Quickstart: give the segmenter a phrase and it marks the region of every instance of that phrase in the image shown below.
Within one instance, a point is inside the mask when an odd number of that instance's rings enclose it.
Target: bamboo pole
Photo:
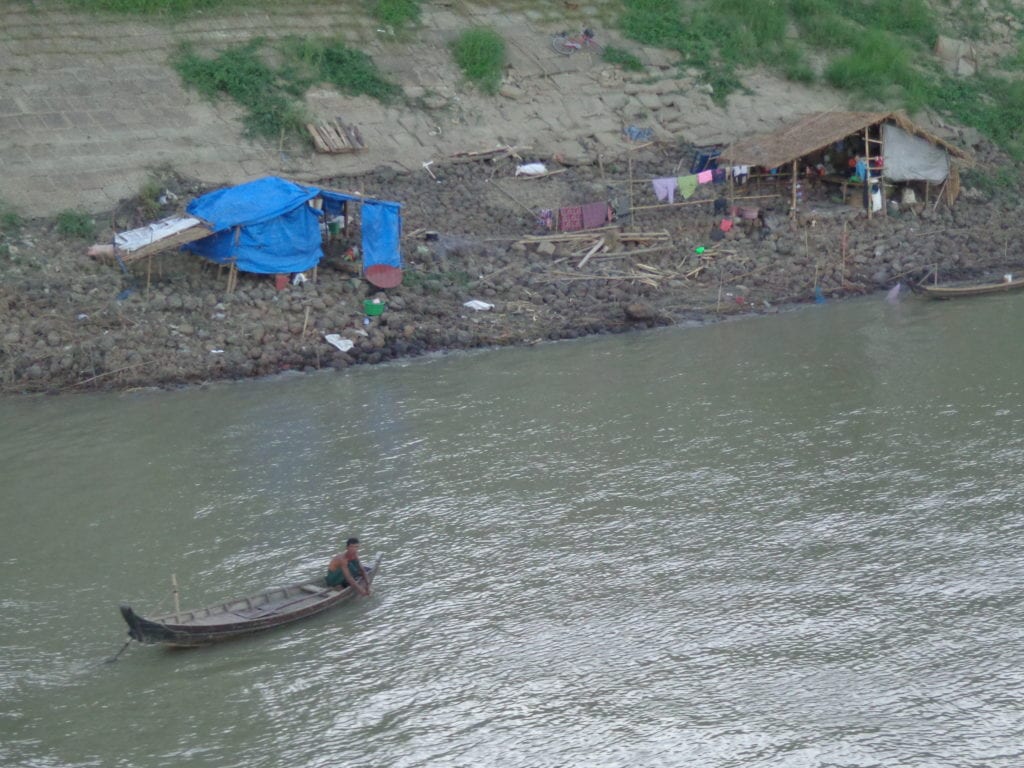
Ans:
[[[867,210],[867,218],[870,220],[873,216],[873,197],[871,189],[871,175],[870,171],[871,165],[870,160],[871,156],[869,127],[864,127],[864,156],[863,161],[865,166],[864,191],[866,197],[865,202]]]
[[[848,222],[844,219],[840,246],[842,263],[841,268],[841,288],[845,289],[846,277],[846,262],[848,235],[847,228]]]
[[[172,592],[174,601],[176,620],[177,622],[179,620],[180,610],[179,589],[176,574],[172,574],[171,580],[172,582]]]
[[[797,210],[797,184],[798,182],[797,159],[793,159],[791,162],[792,173],[791,186],[791,217],[795,218]]]
[[[592,256],[602,248],[604,247],[605,241],[602,236],[588,251],[582,259],[577,265],[577,269],[582,268]]]
[[[632,149],[627,154],[628,163],[629,193],[630,228],[635,229],[637,225],[634,213],[635,209],[634,204],[634,189],[633,182],[634,178],[633,167],[633,158]]]

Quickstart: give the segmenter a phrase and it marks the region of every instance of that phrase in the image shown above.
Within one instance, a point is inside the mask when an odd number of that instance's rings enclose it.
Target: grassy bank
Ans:
[[[822,83],[848,93],[865,106],[905,109],[912,113],[928,107],[980,131],[1019,160],[1024,160],[1024,55],[1017,40],[1012,55],[972,77],[958,79],[945,74],[932,52],[939,35],[982,42],[996,35],[996,24],[1024,23],[1024,7],[1007,1],[984,3],[940,0],[614,0],[599,5],[599,16],[636,44],[678,52],[682,67],[698,70],[719,104],[744,88],[743,76],[746,69],[762,66],[798,84]],[[187,50],[175,62],[184,80],[214,98],[226,94],[249,109],[248,131],[271,138],[285,132],[299,135],[303,119],[297,100],[312,78],[333,83],[344,92],[364,93],[384,99],[395,97],[399,90],[375,70],[369,58],[332,40],[303,40],[271,52],[253,44],[222,52],[214,61],[202,62]],[[65,0],[77,9],[176,19],[196,14],[232,14],[270,0]],[[484,93],[496,93],[500,80],[505,44],[494,30],[479,30],[468,17],[465,31],[451,48],[454,60]],[[420,0],[377,0],[367,5],[339,4],[339,11],[368,15],[398,39],[415,36],[422,14]],[[606,60],[636,70],[640,59],[626,47],[610,48]],[[505,0],[496,4],[515,13],[540,7],[530,0]],[[569,25],[585,20],[567,4],[563,20]],[[275,68],[266,63],[284,54],[285,65]]]

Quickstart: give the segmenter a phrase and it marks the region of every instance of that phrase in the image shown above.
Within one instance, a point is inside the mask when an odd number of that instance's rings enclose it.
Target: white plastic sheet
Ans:
[[[342,352],[346,352],[350,350],[354,347],[354,343],[352,340],[343,338],[338,334],[326,334],[324,338],[330,344]]]

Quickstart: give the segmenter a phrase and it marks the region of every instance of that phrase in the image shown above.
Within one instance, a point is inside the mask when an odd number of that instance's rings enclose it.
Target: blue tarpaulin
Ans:
[[[399,203],[368,199],[359,196],[297,184],[277,177],[265,177],[251,182],[213,192],[195,199],[187,206],[188,213],[208,223],[214,231],[214,235],[186,244],[185,248],[218,263],[234,262],[239,270],[262,274],[280,274],[306,271],[317,265],[323,257],[320,217],[341,212],[349,202],[361,202],[363,268],[378,264],[401,267],[400,240],[401,220]],[[324,198],[323,212],[312,208],[308,202],[318,197]]]
[[[316,266],[323,257],[318,212],[308,205],[308,201],[318,196],[320,190],[304,187],[276,177],[267,177],[234,187],[213,192],[195,199],[187,207],[188,213],[210,224],[215,234],[189,244],[185,248],[218,263],[234,262],[239,270],[262,274],[302,272]]]
[[[399,203],[379,201],[367,202],[363,204],[361,211],[361,220],[363,247],[363,270],[378,263],[398,268],[402,267],[400,248],[399,244],[401,223]]]

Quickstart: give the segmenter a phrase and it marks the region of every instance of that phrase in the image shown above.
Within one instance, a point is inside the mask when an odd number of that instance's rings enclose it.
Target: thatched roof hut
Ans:
[[[959,193],[959,166],[972,162],[969,153],[916,126],[904,114],[897,112],[819,112],[807,115],[774,131],[738,141],[722,150],[719,159],[719,164],[759,166],[767,168],[793,167],[794,191],[796,182],[796,170],[803,158],[826,149],[837,142],[855,138],[864,142],[866,157],[884,157],[883,176],[898,181],[918,180],[942,186],[947,202],[952,203]]]

